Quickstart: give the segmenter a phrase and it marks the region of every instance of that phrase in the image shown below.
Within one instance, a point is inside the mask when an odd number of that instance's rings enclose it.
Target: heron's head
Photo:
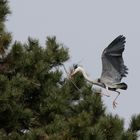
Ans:
[[[77,69],[78,68],[78,64],[73,64],[73,70]]]
[[[70,76],[72,76],[76,74],[76,73],[81,71],[81,67],[77,64],[73,64],[73,66],[70,72]]]

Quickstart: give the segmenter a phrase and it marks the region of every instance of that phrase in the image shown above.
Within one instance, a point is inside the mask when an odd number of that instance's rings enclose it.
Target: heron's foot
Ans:
[[[113,109],[115,109],[116,108],[118,103],[115,101],[113,101]]]

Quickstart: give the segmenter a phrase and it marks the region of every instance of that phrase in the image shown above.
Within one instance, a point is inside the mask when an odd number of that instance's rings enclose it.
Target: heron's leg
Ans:
[[[110,97],[111,96],[107,93],[109,93],[109,90],[107,90],[108,92],[106,93],[105,94],[103,90],[99,91],[101,92],[96,92],[98,93],[102,96]]]
[[[118,94],[115,98],[113,102],[113,108],[116,108],[117,103],[116,100],[120,94],[120,92],[118,91],[114,91],[118,93]]]
[[[98,86],[93,86],[92,89],[94,93],[97,93],[102,96],[106,96],[109,97],[109,95],[105,93],[104,92],[103,88],[102,88]]]

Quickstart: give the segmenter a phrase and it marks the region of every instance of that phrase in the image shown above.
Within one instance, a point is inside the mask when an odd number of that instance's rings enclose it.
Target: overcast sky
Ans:
[[[8,18],[7,25],[8,31],[12,32],[13,36],[13,40],[18,40],[26,43],[28,36],[39,39],[41,44],[44,45],[45,44],[46,36],[51,36],[55,35],[60,43],[62,43],[69,48],[71,58],[67,64],[67,68],[72,64],[81,61],[81,65],[86,69],[91,78],[96,79],[94,78],[100,77],[102,65],[101,64],[101,54],[104,48],[115,38],[119,35],[122,34],[126,36],[126,48],[124,54],[124,59],[125,63],[129,69],[129,73],[127,78],[123,79],[128,85],[128,91],[122,91],[120,96],[118,99],[118,107],[113,111],[112,105],[112,101],[115,96],[113,94],[111,98],[103,97],[103,100],[107,107],[107,111],[118,115],[126,120],[125,123],[127,127],[131,116],[134,114],[140,113],[140,95],[139,91],[140,83],[139,79],[140,77],[140,35],[140,1],[138,0],[96,0],[9,0],[12,13]]]

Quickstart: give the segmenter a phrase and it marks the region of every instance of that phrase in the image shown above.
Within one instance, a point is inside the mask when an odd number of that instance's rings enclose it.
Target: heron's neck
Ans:
[[[95,85],[97,85],[105,88],[105,85],[99,82],[98,83],[98,78],[97,80],[93,80],[89,78],[86,72],[82,67],[78,67],[75,71],[74,74],[78,72],[79,71],[83,74],[84,78],[89,82]]]
[[[86,80],[91,83],[93,83],[93,80],[91,79],[90,78],[87,74],[85,70],[81,67],[78,67],[77,69],[77,73],[79,70],[83,75]]]

